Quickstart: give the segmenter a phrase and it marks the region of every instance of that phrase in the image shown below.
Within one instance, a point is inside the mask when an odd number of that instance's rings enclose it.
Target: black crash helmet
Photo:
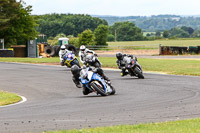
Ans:
[[[79,67],[77,65],[73,65],[71,68],[71,71],[73,75],[75,75],[79,74]]]
[[[121,52],[117,52],[116,55],[117,59],[122,60],[123,58],[123,56]]]

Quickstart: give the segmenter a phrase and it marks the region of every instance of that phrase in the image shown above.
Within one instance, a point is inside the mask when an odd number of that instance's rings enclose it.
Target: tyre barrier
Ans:
[[[0,57],[14,57],[14,51],[10,50],[1,49],[3,50],[1,50],[0,48]]]
[[[54,56],[58,56],[60,50],[60,46],[56,45],[52,46],[50,45],[46,45],[45,48],[45,50],[44,50],[46,54],[47,54],[53,57]],[[75,46],[71,45],[66,45],[66,49],[70,50],[71,51],[76,55],[78,52],[77,53],[77,48]]]
[[[72,45],[67,45],[67,49],[71,51],[76,55],[77,55],[78,51],[76,47]]]
[[[191,54],[200,54],[200,46],[196,46],[182,47],[168,46],[162,46],[160,47],[161,51],[160,49],[161,53],[159,54],[164,55],[176,55]]]
[[[44,50],[46,54],[51,55],[49,56],[54,56],[55,52],[55,51],[52,46],[48,45],[46,45],[45,48],[45,50]]]

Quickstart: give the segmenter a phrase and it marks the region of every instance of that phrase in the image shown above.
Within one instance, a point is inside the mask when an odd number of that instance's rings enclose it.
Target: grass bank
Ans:
[[[185,60],[181,59],[155,59],[143,58],[139,58],[138,60],[140,65],[142,65],[143,71],[160,72],[166,73],[168,74],[183,75],[187,75],[200,76],[200,60],[190,59]],[[53,58],[0,58],[0,62],[13,62],[32,63],[52,63],[59,62],[59,58],[57,57]],[[103,67],[114,68],[118,68],[116,62],[116,58],[114,57],[99,57],[99,58],[103,65]]]
[[[145,124],[131,125],[124,125],[108,127],[103,127],[87,129],[75,130],[61,131],[57,131],[45,132],[48,133],[199,133],[200,131],[200,119],[192,119],[188,120],[184,120],[168,122],[156,123]]]
[[[0,106],[11,104],[16,103],[22,100],[21,97],[18,96],[18,95],[11,93],[10,93],[3,91],[0,90]]]

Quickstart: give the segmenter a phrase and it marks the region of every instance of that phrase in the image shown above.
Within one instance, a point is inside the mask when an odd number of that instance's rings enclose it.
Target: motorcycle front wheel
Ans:
[[[74,60],[73,63],[74,61],[74,65],[77,65],[80,69],[81,67],[79,63],[78,60]]]
[[[95,82],[94,80],[91,84],[91,87],[97,91],[97,93],[98,93],[102,96],[108,96],[109,94],[105,92],[103,86],[99,84],[101,83],[95,83],[98,81]]]
[[[112,93],[111,91],[110,95],[114,95],[116,92],[115,88],[112,86],[110,86],[112,90]]]
[[[144,79],[144,77],[140,68],[136,67],[135,66],[135,70],[134,70],[138,78],[143,79]]]

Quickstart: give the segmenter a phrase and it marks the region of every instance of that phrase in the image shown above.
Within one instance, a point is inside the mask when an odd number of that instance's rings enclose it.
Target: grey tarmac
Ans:
[[[105,74],[111,79],[112,84],[116,89],[116,95],[104,97],[98,96],[94,93],[84,96],[80,88],[76,88],[71,78],[72,76],[70,70],[65,67],[28,64],[6,63],[0,62],[0,89],[2,90],[16,93],[27,98],[27,101],[23,103],[11,106],[0,108],[0,132],[5,133],[38,132],[58,130],[77,129],[104,126],[109,126],[125,124],[135,124],[142,123],[159,122],[176,120],[200,117],[200,77],[190,76],[181,76],[158,74],[144,73],[145,79],[139,79],[129,76],[121,77],[119,71],[105,70]]]

